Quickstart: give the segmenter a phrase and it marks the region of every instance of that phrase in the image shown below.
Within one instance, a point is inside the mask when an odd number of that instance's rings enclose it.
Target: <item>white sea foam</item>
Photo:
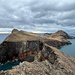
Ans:
[[[22,65],[23,63],[24,62],[20,62],[19,65]]]
[[[4,65],[2,64],[0,63],[0,65]]]
[[[12,70],[13,69],[17,66],[12,66]]]

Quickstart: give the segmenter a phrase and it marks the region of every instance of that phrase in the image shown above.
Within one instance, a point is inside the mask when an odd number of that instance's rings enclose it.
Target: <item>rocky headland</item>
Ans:
[[[75,58],[66,54],[62,52],[56,48],[54,47],[57,47],[65,45],[71,44],[71,42],[67,40],[67,39],[66,37],[64,41],[60,41],[60,38],[59,40],[50,38],[46,36],[44,36],[37,34],[29,32],[21,31],[17,31],[19,30],[14,29],[10,35],[2,42],[4,43],[1,43],[0,48],[0,63],[4,63],[8,61],[8,60],[11,61],[17,59],[19,59],[17,60],[22,62],[22,64],[17,66],[16,67],[16,68],[10,70],[4,71],[0,71],[0,75],[74,75],[75,73]],[[57,34],[59,34],[58,32]]]
[[[55,40],[57,39],[50,38],[46,36],[44,36],[37,34],[31,32],[19,31],[16,29],[15,28],[12,32],[4,41],[13,42],[23,42],[21,41],[25,42],[23,41],[34,40],[40,40],[42,42],[47,44],[51,46],[57,47],[62,46],[67,44],[67,45],[72,43],[65,38],[63,40],[61,37],[62,41],[59,40],[61,39]],[[62,34],[62,33],[61,32],[61,34]],[[57,37],[56,36],[56,38],[57,38]],[[58,44],[57,45],[57,43],[58,43]]]
[[[67,42],[67,39],[75,39],[75,37],[71,36],[65,32],[61,30],[58,31],[54,33],[50,33],[52,34],[48,33],[43,35],[47,37],[50,39],[57,40],[63,42]]]

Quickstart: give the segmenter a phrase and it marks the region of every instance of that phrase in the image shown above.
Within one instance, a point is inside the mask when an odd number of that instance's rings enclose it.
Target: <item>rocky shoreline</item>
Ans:
[[[18,65],[15,69],[5,71],[1,71],[0,74],[1,75],[15,75],[19,74],[28,75],[54,75],[58,74],[59,75],[74,75],[75,73],[75,58],[68,55],[62,52],[55,48],[53,47],[59,47],[65,45],[71,44],[71,42],[67,40],[68,36],[69,35],[65,33],[66,34],[64,38],[62,35],[62,40],[59,34],[60,33],[63,35],[65,35],[61,33],[63,33],[64,32],[58,31],[57,33],[48,35],[49,36],[44,36],[29,32],[19,31],[15,29],[14,29],[10,35],[6,38],[0,46],[0,63],[4,63],[8,61],[9,60],[11,61],[17,59],[22,62],[22,65]],[[59,39],[57,38],[58,36],[59,38]],[[29,64],[31,65],[28,65]]]

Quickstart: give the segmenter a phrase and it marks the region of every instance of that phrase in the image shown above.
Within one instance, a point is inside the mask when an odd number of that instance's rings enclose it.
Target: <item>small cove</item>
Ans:
[[[7,62],[4,64],[0,64],[0,71],[3,70],[4,70],[4,71],[9,69],[9,70],[13,68],[17,65],[19,65],[19,62],[9,62],[11,61]]]

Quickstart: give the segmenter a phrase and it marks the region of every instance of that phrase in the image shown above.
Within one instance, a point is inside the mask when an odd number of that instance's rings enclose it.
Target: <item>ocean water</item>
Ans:
[[[3,70],[5,70],[3,71],[10,69],[8,70],[15,68],[18,64],[19,66],[19,62],[8,62],[4,64],[0,64],[0,71]]]
[[[72,44],[60,47],[58,49],[63,52],[71,56],[75,57],[75,39],[68,39]]]
[[[4,40],[9,34],[0,34],[0,42],[1,44]]]

